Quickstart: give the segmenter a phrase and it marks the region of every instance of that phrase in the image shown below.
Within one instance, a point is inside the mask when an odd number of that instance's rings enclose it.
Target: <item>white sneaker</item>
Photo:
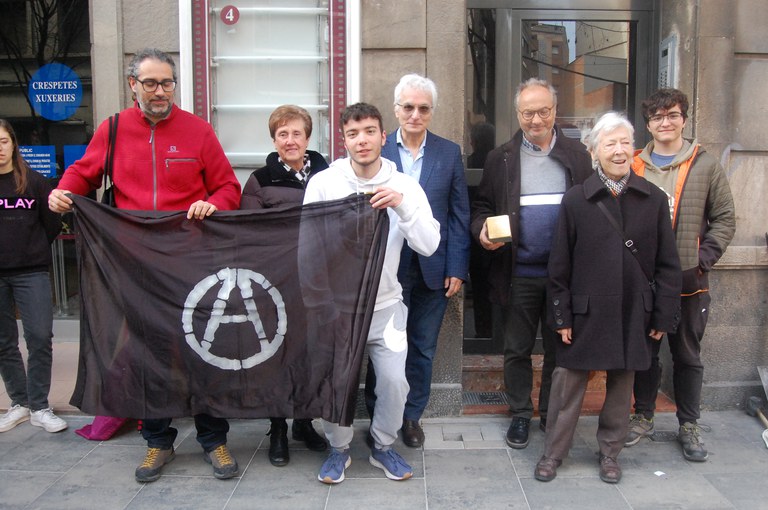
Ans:
[[[61,431],[67,428],[68,426],[67,422],[55,415],[50,407],[36,411],[31,412],[30,423],[31,425],[44,428],[48,432],[52,433]]]
[[[12,429],[19,424],[30,419],[30,412],[28,408],[17,404],[8,409],[8,411],[0,417],[0,432],[5,432]]]

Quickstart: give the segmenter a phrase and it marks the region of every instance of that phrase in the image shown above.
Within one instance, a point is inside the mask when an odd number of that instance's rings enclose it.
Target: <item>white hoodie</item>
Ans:
[[[328,169],[318,173],[308,182],[304,198],[304,204],[339,199],[356,193],[371,192],[378,187],[388,187],[402,194],[403,200],[399,206],[387,209],[390,222],[390,227],[381,279],[374,309],[380,310],[402,300],[402,288],[397,279],[397,274],[402,246],[405,239],[413,250],[422,255],[429,256],[435,252],[440,241],[440,226],[438,221],[434,219],[427,197],[418,182],[409,176],[397,171],[396,164],[382,157],[381,170],[370,180],[361,179],[355,174],[348,157],[333,162]]]

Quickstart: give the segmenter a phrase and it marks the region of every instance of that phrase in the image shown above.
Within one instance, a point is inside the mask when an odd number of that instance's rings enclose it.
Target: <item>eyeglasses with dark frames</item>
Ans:
[[[545,120],[552,114],[553,108],[546,107],[538,110],[530,110],[518,111],[524,120],[529,121],[533,119],[535,115],[538,115],[540,119]]]
[[[145,92],[155,92],[159,85],[166,92],[171,92],[175,90],[177,82],[174,80],[167,80],[159,81],[152,79],[140,80],[137,78],[134,79],[140,84]]]
[[[664,115],[660,114],[656,114],[649,117],[648,122],[655,124],[662,123],[665,118],[669,119],[670,122],[675,122],[681,120],[685,116],[680,112],[670,112]]]
[[[427,115],[432,112],[433,106],[427,105],[421,105],[417,106],[407,103],[404,104],[396,103],[405,113],[409,115],[413,114],[414,110],[418,110],[419,114],[423,116]]]

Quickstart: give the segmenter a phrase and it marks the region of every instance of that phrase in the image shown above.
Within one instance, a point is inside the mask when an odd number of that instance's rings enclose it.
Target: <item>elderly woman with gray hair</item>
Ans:
[[[596,172],[582,184],[572,187],[563,198],[548,267],[549,324],[560,334],[552,383],[544,452],[535,469],[535,478],[541,481],[552,480],[571,446],[590,372],[594,370],[606,371],[606,393],[598,424],[599,474],[604,483],[617,483],[622,476],[617,458],[624,444],[635,370],[648,369],[651,359],[651,344],[661,340],[664,333],[675,329],[678,321],[681,272],[670,220],[668,197],[663,191],[631,171],[634,127],[619,113],[609,112],[600,118],[588,136],[586,141]]]

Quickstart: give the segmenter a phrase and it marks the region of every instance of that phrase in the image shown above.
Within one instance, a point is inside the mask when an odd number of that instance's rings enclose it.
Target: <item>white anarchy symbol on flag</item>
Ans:
[[[247,269],[224,268],[217,273],[209,276],[200,281],[187,296],[182,316],[182,323],[187,344],[206,362],[219,368],[227,370],[238,370],[251,368],[267,360],[279,350],[287,330],[287,319],[284,301],[281,294],[263,275]],[[216,332],[221,324],[251,322],[261,345],[261,351],[245,359],[234,359],[218,356],[210,352]],[[253,297],[252,282],[262,287],[271,297],[277,311],[277,328],[274,338],[268,340]],[[210,317],[205,330],[202,341],[197,340],[193,327],[193,315],[200,301],[210,289],[219,284],[221,285],[210,313]],[[247,314],[224,315],[231,292],[239,287]]]

